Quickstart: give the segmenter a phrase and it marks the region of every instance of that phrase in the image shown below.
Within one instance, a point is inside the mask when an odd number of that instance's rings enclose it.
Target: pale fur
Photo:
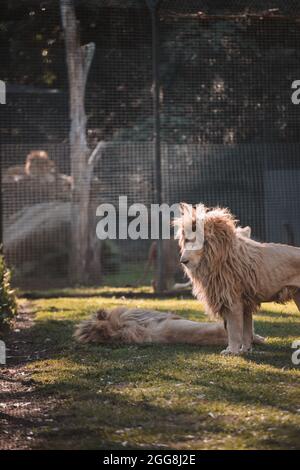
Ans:
[[[245,249],[245,245],[238,241],[246,239],[240,232],[233,217],[227,209],[215,208],[212,210],[203,209],[204,229],[204,245],[200,263],[193,270],[186,268],[187,275],[190,277],[193,287],[193,293],[198,299],[204,301],[208,309],[208,312],[214,316],[222,316],[223,310],[230,309],[236,298],[241,292],[245,292],[245,301],[250,304],[252,308],[256,307],[256,301],[254,300],[257,280],[256,273],[256,267],[258,259],[258,253],[254,250],[249,250]],[[175,222],[179,229],[177,235],[181,252],[184,250],[185,242],[183,219],[179,219]],[[237,255],[240,260],[237,262]]]
[[[181,207],[182,217],[177,220],[178,230],[177,236],[182,255],[181,261],[186,263],[185,269],[192,282],[194,295],[205,302],[209,311],[215,316],[221,316],[229,326],[229,347],[228,351],[237,354],[244,344],[241,338],[243,334],[247,336],[247,348],[249,348],[250,336],[250,320],[247,319],[257,310],[262,302],[272,301],[284,303],[293,297],[299,309],[300,267],[300,249],[291,246],[269,243],[260,243],[252,240],[237,230],[237,222],[228,209],[219,208],[209,209],[201,205],[191,211],[191,206],[183,203]],[[190,223],[195,223],[198,217],[204,225],[204,239],[203,248],[196,250],[186,250],[186,245],[184,224],[190,214],[191,218]],[[247,327],[242,328],[247,320]],[[244,320],[237,319],[244,316]]]
[[[249,238],[251,237],[251,227],[247,226],[246,227],[242,227],[238,226],[236,230],[239,235],[242,236]],[[192,287],[192,284],[190,278],[187,282],[183,283],[175,283],[172,289],[173,290],[175,290],[188,289]]]
[[[222,323],[204,323],[187,320],[171,312],[161,312],[153,310],[141,309],[129,309],[126,307],[119,307],[112,310],[101,310],[77,326],[74,336],[76,340],[82,343],[133,343],[137,344],[146,343],[162,343],[166,344],[183,343],[206,346],[221,345],[226,345],[228,340],[226,331]],[[265,339],[257,335],[254,335],[254,343],[262,343]]]

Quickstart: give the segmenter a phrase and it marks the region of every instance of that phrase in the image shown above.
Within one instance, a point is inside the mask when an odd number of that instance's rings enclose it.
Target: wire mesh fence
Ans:
[[[162,0],[159,6],[161,146],[163,201],[170,204],[181,201],[228,206],[244,225],[251,225],[254,238],[300,245],[299,200],[299,136],[300,124],[299,107],[291,102],[292,82],[300,78],[300,7],[297,1],[199,1]],[[54,2],[28,2],[17,20],[4,15],[11,43],[10,54],[2,48],[4,78],[7,84],[7,105],[0,106],[1,120],[2,214],[4,229],[4,249],[17,285],[34,288],[69,285],[72,184],[70,158],[67,74],[58,5]],[[118,209],[119,196],[127,196],[128,204],[141,203],[148,207],[154,202],[155,178],[153,150],[153,81],[151,61],[151,17],[145,1],[76,1],[76,13],[80,23],[82,44],[94,40],[96,49],[86,89],[86,107],[88,118],[88,142],[91,149],[102,139],[109,144],[94,170],[89,203],[91,233],[96,237],[96,207],[103,203],[111,203]],[[91,269],[90,284],[132,285],[142,276],[152,240],[118,239],[101,241],[94,255],[99,257],[98,270]],[[45,151],[44,158],[26,158],[34,151]]]

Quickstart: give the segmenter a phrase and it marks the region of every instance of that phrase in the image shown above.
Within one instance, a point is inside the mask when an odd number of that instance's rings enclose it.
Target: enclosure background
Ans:
[[[291,103],[292,82],[300,78],[300,7],[298,1],[250,1],[234,0],[204,1],[162,0],[159,8],[161,133],[163,200],[169,203],[181,201],[229,206],[242,225],[250,225],[256,239],[300,245],[299,198],[300,175],[299,154],[300,107]],[[23,165],[27,154],[34,149],[46,149],[61,175],[70,175],[69,145],[68,88],[64,45],[59,12],[59,3],[55,1],[10,1],[1,7],[0,30],[1,79],[7,83],[7,104],[0,106],[1,126],[1,154],[4,234],[4,248],[17,285],[34,287],[69,285],[68,268],[71,194],[68,185],[61,187],[56,180],[48,183],[7,177],[7,169],[14,165]],[[152,97],[151,18],[144,0],[76,1],[76,13],[79,19],[82,43],[95,42],[96,50],[87,85],[86,107],[88,118],[88,140],[92,149],[100,139],[110,143],[95,171],[91,197],[94,230],[98,221],[94,208],[103,202],[117,204],[119,195],[128,195],[128,204],[139,202],[149,206],[154,200],[154,175]],[[127,285],[137,281],[147,257],[150,240],[118,240],[104,243],[101,252],[103,271],[90,282],[96,284]]]

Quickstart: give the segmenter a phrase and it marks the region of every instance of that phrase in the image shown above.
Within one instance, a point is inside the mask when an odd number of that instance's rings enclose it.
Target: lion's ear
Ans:
[[[237,232],[244,237],[249,238],[251,238],[251,227],[249,226],[245,226],[247,227],[239,227],[237,228]]]

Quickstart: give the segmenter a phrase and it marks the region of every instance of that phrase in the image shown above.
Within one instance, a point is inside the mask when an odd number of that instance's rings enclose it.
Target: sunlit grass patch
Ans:
[[[246,357],[220,357],[220,347],[200,348],[195,346],[175,345],[112,345],[78,345],[71,338],[76,324],[99,308],[110,308],[120,305],[173,311],[190,319],[207,321],[203,308],[195,299],[120,299],[99,297],[38,299],[32,303],[36,314],[36,322],[31,333],[36,349],[46,349],[45,358],[33,361],[29,367],[42,399],[56,399],[58,405],[53,407],[51,415],[53,422],[37,430],[39,448],[115,448],[252,449],[299,448],[300,438],[300,368],[291,363],[291,344],[294,339],[300,339],[300,316],[293,305],[279,306],[272,304],[264,305],[256,318],[256,332],[268,336],[268,342],[256,348],[253,354]]]

